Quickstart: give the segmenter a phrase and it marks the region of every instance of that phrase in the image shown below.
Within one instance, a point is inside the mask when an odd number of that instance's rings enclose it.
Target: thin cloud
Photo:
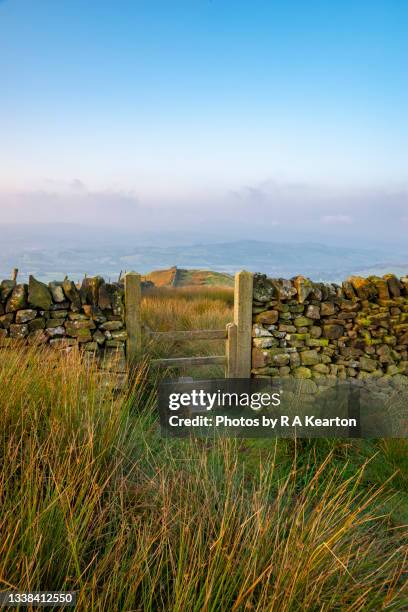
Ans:
[[[236,190],[211,196],[201,193],[192,194],[190,199],[180,200],[174,196],[140,199],[136,192],[117,189],[91,189],[79,177],[63,182],[49,180],[44,183],[45,188],[10,193],[0,192],[0,216],[2,223],[67,223],[101,227],[106,231],[127,230],[142,237],[155,233],[168,236],[175,232],[182,233],[187,241],[193,235],[195,240],[208,240],[208,236],[220,236],[222,240],[247,239],[261,240],[336,242],[342,245],[346,242],[370,244],[380,241],[388,243],[405,241],[408,201],[408,189],[363,189],[273,181],[264,181],[257,184],[246,184]]]
[[[353,221],[352,217],[348,215],[344,215],[338,214],[340,215],[324,215],[321,219],[322,223],[330,225],[343,224],[350,225]]]
[[[25,191],[10,193],[0,193],[0,209],[2,221],[12,223],[78,223],[83,224],[125,226],[136,221],[140,211],[140,203],[138,197],[132,192],[127,192],[119,190],[90,190],[78,178],[69,183],[62,185],[53,185],[52,189]]]

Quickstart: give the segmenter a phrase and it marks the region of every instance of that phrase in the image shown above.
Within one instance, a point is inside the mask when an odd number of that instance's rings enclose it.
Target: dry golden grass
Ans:
[[[128,395],[117,397],[109,386],[101,386],[99,375],[92,366],[84,367],[77,352],[66,356],[36,351],[12,351],[0,364],[0,589],[78,590],[78,610],[282,610],[403,610],[408,603],[404,573],[407,569],[406,529],[396,529],[382,513],[385,492],[381,486],[361,487],[365,465],[350,475],[333,463],[333,451],[315,464],[307,482],[295,455],[283,472],[277,444],[269,442],[253,464],[247,467],[244,450],[235,440],[189,441],[159,439],[154,409],[155,395],[142,364]]]
[[[193,287],[169,289],[164,288],[147,290],[142,299],[142,315],[144,324],[153,331],[195,330],[213,329],[222,330],[233,318],[233,290],[227,288],[205,287]],[[159,357],[179,357],[221,355],[225,354],[225,341],[162,341],[149,340],[146,335],[144,344],[146,351],[150,356]],[[224,375],[222,367],[212,366],[213,367],[190,368],[186,370],[179,370],[179,375],[190,375],[196,378],[211,378]],[[177,371],[173,368],[172,372],[175,376]]]

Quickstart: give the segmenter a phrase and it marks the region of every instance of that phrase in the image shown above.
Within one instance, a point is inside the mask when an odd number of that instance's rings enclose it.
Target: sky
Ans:
[[[0,0],[0,218],[2,223],[75,223],[100,225],[104,227],[165,234],[179,230],[199,236],[266,238],[267,234],[299,240],[352,241],[367,244],[405,239],[408,228],[408,35],[408,3],[404,0],[279,0],[163,0],[122,0],[118,2],[93,0]]]

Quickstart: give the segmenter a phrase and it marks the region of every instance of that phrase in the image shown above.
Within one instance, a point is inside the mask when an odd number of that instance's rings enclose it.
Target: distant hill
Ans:
[[[234,279],[232,275],[224,273],[198,269],[182,269],[175,266],[167,269],[153,271],[142,277],[143,281],[149,281],[158,287],[175,287],[198,286],[221,286],[232,287],[234,284]]]
[[[15,225],[0,225],[0,279],[9,278],[13,268],[18,268],[20,281],[26,281],[30,273],[42,281],[62,280],[65,275],[74,280],[81,280],[85,273],[89,276],[100,275],[109,280],[117,280],[121,272],[133,270],[146,275],[152,270],[170,280],[162,280],[161,285],[171,284],[173,275],[171,266],[177,266],[176,284],[196,284],[223,285],[231,283],[230,276],[242,269],[265,273],[271,276],[287,278],[300,274],[318,281],[338,282],[351,275],[381,275],[387,272],[392,272],[399,276],[406,275],[408,270],[408,244],[377,244],[374,236],[372,246],[323,244],[312,242],[281,242],[283,236],[266,236],[267,240],[243,240],[223,242],[169,244],[162,240],[138,236],[97,228],[63,224]]]

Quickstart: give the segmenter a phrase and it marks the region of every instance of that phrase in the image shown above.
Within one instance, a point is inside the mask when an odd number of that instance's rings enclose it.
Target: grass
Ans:
[[[140,363],[127,393],[118,396],[110,383],[90,363],[85,367],[76,351],[67,355],[35,350],[14,350],[0,364],[0,589],[78,590],[78,610],[164,610],[168,611],[229,610],[403,610],[408,608],[408,532],[405,514],[408,505],[406,441],[277,441],[161,439],[157,426],[155,381],[159,375],[150,371],[147,360]],[[156,326],[184,329],[184,325],[218,327],[231,312],[223,300],[218,313],[218,298],[180,292],[166,300],[156,294],[145,297],[145,320]]]
[[[226,324],[233,320],[233,289],[221,287],[192,287],[171,289],[165,288],[157,288],[146,291],[142,301],[142,316],[144,324],[150,329],[154,331],[225,329]],[[170,356],[179,357],[221,355],[225,354],[225,343],[221,341],[191,341],[187,342],[171,341],[158,341],[145,339],[144,344],[148,355],[156,358]],[[187,371],[173,369],[168,372],[168,376],[183,375],[190,375],[196,379],[220,377],[224,376],[223,368],[218,366],[191,368]]]

